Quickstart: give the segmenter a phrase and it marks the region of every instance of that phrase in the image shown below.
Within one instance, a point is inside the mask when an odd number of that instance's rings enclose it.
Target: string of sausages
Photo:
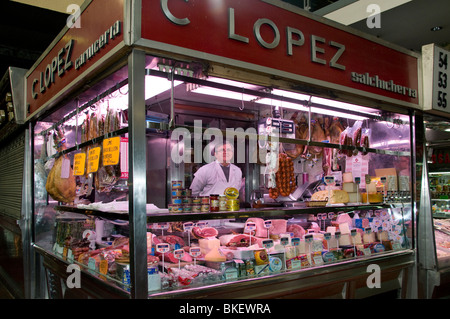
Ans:
[[[293,161],[288,155],[284,153],[280,153],[278,157],[278,169],[275,175],[276,188],[269,188],[269,195],[272,199],[276,199],[280,196],[289,196],[296,188],[296,184],[294,174],[294,170]]]

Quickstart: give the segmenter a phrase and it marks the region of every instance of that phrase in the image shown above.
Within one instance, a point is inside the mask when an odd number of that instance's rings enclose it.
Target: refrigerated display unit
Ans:
[[[233,0],[213,10],[199,1],[189,1],[176,8],[168,3],[144,0],[135,2],[96,0],[84,3],[80,20],[91,28],[66,28],[26,75],[27,119],[35,168],[26,183],[34,186],[33,201],[34,234],[32,247],[41,266],[35,277],[47,285],[35,295],[53,298],[361,298],[390,293],[402,298],[415,297],[415,231],[416,191],[414,122],[420,94],[418,55],[313,16],[287,4],[270,1],[251,1],[239,5]],[[213,150],[216,142],[225,138],[234,146],[233,164],[243,173],[239,185],[209,196],[195,196],[190,187],[197,170],[216,159]],[[210,41],[220,36],[223,41]]]
[[[448,187],[449,179],[449,165],[450,163],[448,151],[449,129],[449,122],[446,117],[433,114],[426,114],[424,118],[428,180],[429,190],[428,195],[428,199],[424,199],[424,205],[427,205],[431,228],[430,232],[431,236],[422,233],[418,236],[422,236],[419,240],[426,240],[429,248],[429,253],[422,258],[420,264],[424,266],[423,268],[429,269],[430,274],[423,289],[426,294],[431,298],[445,298],[448,296],[449,278],[449,239],[448,224],[450,219],[449,200],[449,191]]]

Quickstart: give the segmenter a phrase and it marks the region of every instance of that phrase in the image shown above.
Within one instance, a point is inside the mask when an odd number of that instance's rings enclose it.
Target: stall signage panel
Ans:
[[[450,113],[450,51],[444,49],[438,46],[432,44],[424,47],[423,51],[424,67],[424,77],[431,85],[430,87],[426,86],[425,91],[428,87],[430,89],[426,92],[423,94],[430,98],[425,101],[424,106],[425,109],[430,109],[448,113]],[[430,62],[428,66],[428,62]]]
[[[236,66],[247,67],[269,73],[291,77],[314,84],[331,87],[350,92],[367,94],[395,102],[401,101],[408,105],[419,105],[418,88],[418,55],[394,49],[351,32],[349,28],[339,27],[335,24],[322,22],[311,17],[299,9],[270,0],[224,0],[218,1],[188,0],[142,0],[142,12],[141,35],[147,46],[198,57],[207,58],[211,60]]]
[[[124,9],[123,4],[124,0],[96,0],[91,2],[81,14],[72,28],[68,28],[64,35],[53,45],[38,64],[26,74],[26,84],[27,118],[32,116],[41,108],[77,78],[85,74],[88,69],[115,47],[123,41],[123,15]]]

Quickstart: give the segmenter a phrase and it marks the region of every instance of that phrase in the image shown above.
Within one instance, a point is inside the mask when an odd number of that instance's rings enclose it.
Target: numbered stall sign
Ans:
[[[433,55],[432,78],[431,83],[433,83],[432,90],[432,109],[450,113],[449,98],[450,98],[449,75],[450,71],[449,58],[450,52],[433,44],[433,53],[429,52]]]

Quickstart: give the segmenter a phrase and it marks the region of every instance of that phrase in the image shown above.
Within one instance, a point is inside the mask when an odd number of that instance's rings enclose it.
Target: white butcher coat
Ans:
[[[226,178],[222,168],[221,169],[220,164],[216,159],[215,161],[205,165],[200,168],[194,175],[194,179],[190,187],[194,196],[208,196],[211,194],[215,194],[224,195],[224,190],[228,187],[233,187],[239,190],[241,185],[242,176],[242,172],[240,168],[235,165],[230,163],[229,182]]]

